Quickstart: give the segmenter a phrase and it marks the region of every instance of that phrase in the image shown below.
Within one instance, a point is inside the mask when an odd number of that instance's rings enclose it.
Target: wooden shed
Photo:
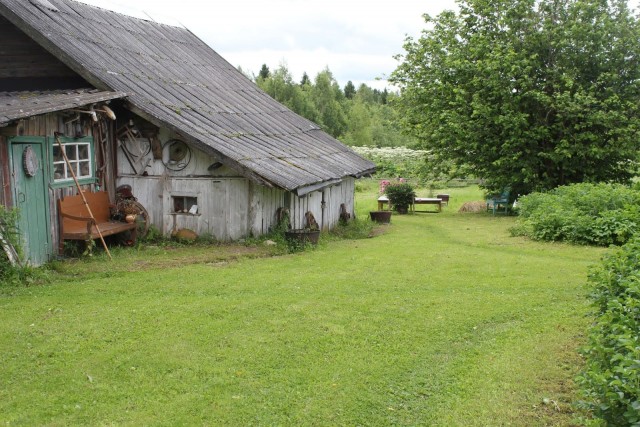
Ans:
[[[54,131],[63,134],[62,142],[75,154],[82,185],[88,190],[104,189],[113,197],[117,186],[130,185],[136,198],[148,210],[150,222],[166,234],[185,228],[226,241],[267,233],[274,224],[278,208],[289,208],[293,228],[305,227],[305,212],[312,212],[322,229],[329,229],[338,223],[341,207],[354,214],[354,179],[372,173],[376,167],[312,123],[275,101],[187,29],[142,20],[70,0],[0,0],[0,161],[2,165],[0,204],[19,207],[20,219],[19,227],[31,262],[37,265],[55,256],[59,238],[55,200],[76,190],[56,157]],[[39,167],[35,177],[24,171],[23,159],[27,145],[31,156],[35,151]]]

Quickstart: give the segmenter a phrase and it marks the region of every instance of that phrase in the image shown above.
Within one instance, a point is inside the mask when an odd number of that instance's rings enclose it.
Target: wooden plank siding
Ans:
[[[198,235],[209,235],[221,241],[230,241],[251,236],[260,236],[269,233],[275,224],[277,208],[285,207],[289,208],[292,228],[302,228],[306,226],[305,213],[311,211],[318,222],[325,231],[335,227],[339,223],[340,205],[344,203],[348,211],[353,215],[353,203],[354,179],[348,179],[330,188],[300,197],[286,191],[258,185],[242,177],[206,177],[144,176],[124,175],[119,178],[118,185],[126,184],[131,185],[135,197],[148,211],[151,223],[166,235],[170,235],[176,231],[185,228],[195,231]],[[198,202],[198,211],[197,215],[173,212],[173,197],[195,197]],[[324,223],[322,205],[323,191],[325,203]]]
[[[0,90],[12,90],[1,83],[4,82],[16,84],[25,79],[33,81],[53,81],[64,82],[75,81],[82,85],[83,80],[67,66],[36,43],[2,16],[0,16],[0,53]],[[20,87],[13,90],[22,90]],[[83,86],[87,86],[86,81]]]
[[[20,121],[14,126],[3,128],[3,134],[0,138],[0,161],[3,171],[0,177],[0,182],[3,187],[1,205],[11,206],[11,183],[9,175],[8,140],[13,136],[51,137],[56,132],[67,133],[71,131],[65,126],[63,116],[59,113],[51,113],[32,117]],[[63,197],[77,194],[75,183],[71,182],[62,187],[50,185],[48,189],[49,208],[50,216],[49,221],[53,247],[59,247],[59,231],[57,207],[56,201]],[[115,170],[111,169],[115,166],[111,161],[105,169],[107,188],[114,188]],[[80,186],[85,191],[97,191],[96,183]],[[108,143],[105,149],[110,151],[113,139],[112,135],[109,130],[106,139]],[[45,161],[51,163],[49,154],[52,147],[48,144],[45,156]],[[94,154],[99,151],[97,146],[98,142],[94,140]],[[95,160],[98,167],[102,166],[102,161],[99,157]],[[87,127],[88,136],[92,136],[92,127]],[[110,199],[114,201],[114,193],[110,191]],[[106,128],[110,129],[112,125],[105,123]]]

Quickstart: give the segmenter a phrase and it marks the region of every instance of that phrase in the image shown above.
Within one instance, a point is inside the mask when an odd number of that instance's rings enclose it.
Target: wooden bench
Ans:
[[[441,199],[443,204],[449,205],[448,204],[450,196],[449,194],[437,194],[436,197],[437,198]]]
[[[437,211],[435,212],[441,212],[442,210],[442,199],[438,198],[421,198],[417,197],[415,198],[414,199],[414,203],[412,206],[412,210],[415,212],[431,212],[429,211],[418,211],[415,209],[415,205],[422,204],[432,204],[437,206]]]
[[[437,205],[437,212],[442,212],[442,199],[438,198],[423,198],[415,197],[413,203],[410,207],[411,211],[416,212],[430,212],[428,211],[415,211],[415,205],[422,204],[430,204]],[[392,207],[387,196],[381,196],[377,199],[378,205],[378,211],[382,211],[385,210],[385,205],[388,205],[388,209],[391,211]]]
[[[95,219],[91,218],[83,200],[80,195],[68,196],[58,200],[57,203],[59,220],[60,240],[60,252],[63,252],[63,244],[64,240],[82,240],[87,242],[100,237],[97,230],[96,225],[99,229],[103,237],[129,231],[131,232],[131,240],[135,242],[137,223],[128,223],[111,220],[110,204],[107,192],[85,192],[83,193]]]

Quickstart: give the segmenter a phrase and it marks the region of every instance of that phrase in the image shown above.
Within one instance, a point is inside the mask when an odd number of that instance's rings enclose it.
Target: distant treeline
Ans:
[[[348,145],[382,147],[412,146],[416,144],[413,138],[402,134],[397,119],[397,112],[389,105],[397,95],[385,89],[381,91],[362,84],[357,89],[350,80],[342,89],[328,68],[318,73],[313,81],[305,72],[300,82],[294,81],[286,66],[282,64],[272,72],[267,65],[263,65],[258,75],[252,77],[258,86],[275,99],[297,113],[321,126],[325,131]]]

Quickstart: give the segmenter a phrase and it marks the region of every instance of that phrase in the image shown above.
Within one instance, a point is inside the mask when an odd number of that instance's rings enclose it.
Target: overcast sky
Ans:
[[[435,16],[445,9],[456,9],[455,0],[270,0],[80,0],[86,3],[138,17],[186,27],[234,65],[251,74],[257,74],[264,62],[273,70],[283,62],[287,65],[295,80],[299,81],[304,71],[312,78],[325,67],[330,68],[341,87],[350,80],[357,85],[363,82],[380,89],[385,86],[384,81],[376,81],[392,72],[398,66],[393,56],[403,52],[402,46],[406,35],[417,37],[425,26],[422,16],[426,12]]]
[[[386,85],[384,79],[398,66],[394,56],[403,53],[403,43],[407,35],[418,37],[425,24],[422,15],[426,13],[435,16],[445,9],[458,9],[454,0],[218,0],[79,0],[84,2],[137,17],[186,27],[235,66],[240,66],[248,74],[257,74],[264,62],[273,70],[284,62],[297,82],[305,71],[313,78],[327,66],[342,87],[350,80],[355,84],[366,83],[373,87],[382,88]],[[636,8],[640,0],[630,0],[629,5]]]

